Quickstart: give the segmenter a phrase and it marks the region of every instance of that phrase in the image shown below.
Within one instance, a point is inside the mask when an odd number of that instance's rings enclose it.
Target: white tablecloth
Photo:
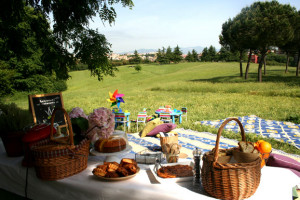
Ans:
[[[37,178],[35,174],[34,168],[29,168],[28,175],[27,197],[31,199],[55,200],[64,199],[88,199],[92,200],[95,199],[127,199],[131,200],[136,199],[203,199],[215,199],[206,195],[199,183],[192,182],[188,182],[165,184],[160,184],[156,182],[147,165],[140,165],[141,171],[132,179],[116,182],[105,182],[92,175],[92,171],[95,166],[102,163],[103,157],[95,156],[90,156],[87,169],[80,173],[71,177],[56,181],[44,181]],[[261,182],[255,194],[250,199],[256,200],[263,199],[283,200],[292,198],[292,187],[296,185],[300,185],[300,179],[293,173],[289,170],[281,168],[269,167],[264,167],[262,170]],[[0,184],[0,188],[4,189],[25,197],[26,168],[21,166],[22,157],[13,158],[7,157],[1,142],[0,143],[0,167],[1,173]],[[132,157],[135,155],[127,154],[121,157]]]

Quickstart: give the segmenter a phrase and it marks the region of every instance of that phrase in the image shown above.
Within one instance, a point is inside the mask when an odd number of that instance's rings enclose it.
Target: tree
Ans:
[[[112,5],[119,3],[126,7],[132,8],[133,4],[131,0],[99,0],[77,1],[75,3],[71,0],[58,1],[52,0],[29,0],[25,1],[21,0],[13,1],[5,0],[0,2],[0,30],[1,60],[7,64],[11,69],[16,71],[22,62],[26,64],[26,59],[30,58],[39,65],[39,70],[60,79],[66,79],[69,77],[68,73],[69,69],[73,67],[78,59],[83,63],[88,65],[92,75],[97,76],[99,80],[103,80],[103,75],[112,75],[116,68],[112,67],[107,57],[110,52],[110,45],[106,40],[104,35],[99,34],[97,30],[88,29],[89,21],[98,15],[103,22],[107,21],[111,25],[115,21],[116,13]],[[52,15],[53,26],[53,30],[49,31],[49,25],[50,15]],[[29,17],[28,8],[32,14],[39,17]],[[69,48],[75,51],[69,53]]]
[[[210,61],[212,62],[216,60],[216,51],[215,47],[214,47],[211,45],[208,50],[209,58],[210,56]]]
[[[271,2],[256,2],[242,11],[243,15],[247,17],[245,20],[249,22],[246,24],[253,24],[252,29],[249,25],[248,27],[255,31],[255,37],[250,37],[249,39],[252,44],[256,44],[256,49],[260,51],[261,57],[258,68],[258,81],[262,83],[262,67],[264,63],[266,54],[271,46],[281,46],[292,40],[294,36],[293,21],[295,16],[296,10],[289,5],[285,5],[279,4],[276,0]]]
[[[295,18],[293,25],[294,29],[294,36],[293,40],[288,42],[285,44],[281,46],[279,46],[281,50],[285,51],[287,57],[286,62],[286,66],[285,73],[289,72],[288,71],[288,67],[289,59],[290,56],[294,55],[294,56],[298,54],[298,58],[296,72],[296,76],[299,76],[300,60],[299,61],[300,49],[300,11],[298,11]]]
[[[178,45],[174,48],[173,55],[173,60],[175,63],[179,63],[183,58],[182,57],[182,53]]]
[[[169,45],[166,51],[165,57],[166,63],[171,63],[169,62],[173,61],[173,55],[172,50],[170,46]]]
[[[186,57],[185,58],[186,61],[191,62],[192,62],[193,58],[191,53],[189,50],[188,53]]]
[[[232,20],[230,19],[222,25],[222,32],[220,36],[219,37],[220,44],[224,47],[228,49],[232,52],[239,52],[240,74],[241,78],[243,75],[242,60],[244,52],[245,52],[245,40],[247,35],[245,34],[245,30],[246,30],[243,26],[241,22],[245,22],[241,18],[245,16],[241,14],[237,16]]]
[[[221,61],[229,61],[230,59],[231,54],[229,50],[228,50],[223,46],[222,46],[219,52],[218,60]]]
[[[4,83],[1,88],[1,95],[9,94],[16,90],[27,91],[34,91],[52,92],[55,90],[63,90],[66,88],[66,84],[62,81],[57,80],[57,78],[65,79],[69,76],[65,74],[57,72],[55,77],[51,71],[59,64],[55,62],[60,59],[59,55],[61,50],[55,42],[51,33],[49,30],[49,24],[45,17],[39,12],[30,7],[25,7],[20,14],[10,13],[1,9],[0,16],[0,81]],[[66,58],[59,63],[74,64],[71,59]],[[49,63],[53,63],[50,67]]]
[[[198,53],[197,53],[195,49],[193,49],[191,54],[192,58],[192,62],[196,62],[199,61]]]
[[[161,65],[163,55],[162,54],[161,49],[158,49],[156,62],[160,63]]]
[[[136,49],[134,52],[134,53],[133,57],[129,60],[131,60],[131,63],[137,64],[141,63],[142,60],[137,51]]]
[[[206,47],[202,50],[201,61],[207,62],[205,61],[207,61],[211,60],[208,50],[208,48]]]

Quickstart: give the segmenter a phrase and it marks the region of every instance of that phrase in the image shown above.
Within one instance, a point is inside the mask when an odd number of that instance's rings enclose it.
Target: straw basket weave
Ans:
[[[214,154],[214,159],[209,159],[205,153],[203,159],[203,166],[201,170],[201,174],[202,182],[203,187],[208,194],[219,199],[231,200],[235,200],[248,198],[254,194],[260,182],[261,172],[261,159],[259,158],[252,162],[246,163],[230,163],[222,164],[218,162],[219,146],[220,139],[222,131],[227,123],[233,120],[239,124],[243,141],[246,141],[245,134],[243,127],[241,123],[238,119],[234,118],[228,118],[223,122],[218,131],[215,149]]]
[[[74,146],[73,136],[73,132],[71,122],[69,116],[63,108],[58,108],[54,110],[51,119],[51,130],[50,139],[40,141],[31,147],[33,153],[34,159],[34,164],[37,177],[44,180],[56,180],[65,178],[76,174],[82,171],[87,168],[87,163],[88,159],[89,151],[90,140],[86,139],[82,140],[78,145]],[[53,129],[52,129],[54,122],[55,114],[57,110],[62,110],[66,118],[68,124],[69,136],[64,138],[56,139],[53,138]]]

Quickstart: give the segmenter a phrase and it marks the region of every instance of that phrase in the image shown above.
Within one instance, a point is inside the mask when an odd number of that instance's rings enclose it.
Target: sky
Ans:
[[[118,4],[114,6],[117,14],[117,17],[114,24],[103,23],[100,19],[95,18],[90,23],[90,28],[96,29],[107,38],[108,42],[112,45],[111,48],[114,53],[119,53],[143,49],[156,49],[169,46],[173,48],[177,45],[181,48],[201,46],[202,47],[208,47],[211,45],[218,49],[220,49],[219,38],[222,28],[222,24],[230,18],[235,17],[244,7],[248,6],[257,1],[251,0],[185,0],[133,0],[134,5],[133,9],[125,8]],[[289,4],[300,11],[300,0],[277,0],[283,4]]]

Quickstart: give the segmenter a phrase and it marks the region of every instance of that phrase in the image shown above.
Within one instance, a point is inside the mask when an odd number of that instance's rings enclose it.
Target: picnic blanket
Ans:
[[[290,122],[286,122],[273,120],[269,120],[263,119],[254,115],[249,115],[251,116],[235,117],[240,120],[244,127],[245,133],[254,133],[260,135],[264,137],[273,138],[283,142],[286,142],[300,149],[300,125]],[[207,121],[196,122],[205,125],[209,125],[218,129],[225,119],[221,120],[217,120]],[[238,124],[234,121],[230,121],[225,127],[226,130],[230,130],[234,132],[240,132]]]
[[[180,128],[172,130],[178,133],[178,141],[181,146],[182,144],[181,153],[185,153],[188,155],[188,159],[193,159],[192,151],[197,147],[204,153],[210,150],[215,147],[216,141],[216,135],[211,133],[205,132],[199,132],[191,130],[187,130]],[[128,134],[128,139],[129,143],[132,147],[131,153],[137,153],[142,151],[146,149],[152,150],[155,148],[160,147],[160,139],[155,137],[145,137],[141,138],[137,132],[132,134]],[[225,138],[221,136],[220,144],[220,148],[226,149],[238,146],[238,141],[236,140]],[[288,154],[284,152],[279,150],[273,149],[272,152],[275,153],[287,156],[296,160],[300,163],[300,155]]]

